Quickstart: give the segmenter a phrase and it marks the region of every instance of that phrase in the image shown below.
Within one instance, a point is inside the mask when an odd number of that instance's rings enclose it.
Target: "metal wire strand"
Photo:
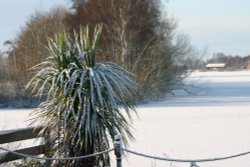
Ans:
[[[167,161],[172,162],[190,163],[205,162],[215,161],[219,161],[223,160],[230,159],[242,156],[249,154],[250,154],[250,151],[238,154],[222,157],[218,158],[198,159],[179,159],[171,158],[161,157],[149,155],[143,153],[135,152],[137,151],[132,151],[127,149],[123,149],[123,151],[139,156],[147,158],[151,158],[151,159]]]
[[[191,163],[191,166],[195,166],[197,162],[204,162],[219,161],[223,160],[230,159],[243,156],[250,154],[250,151],[233,155],[218,158],[198,159],[179,159],[162,157],[154,156],[142,153],[141,153],[127,149],[123,149],[125,148],[121,149],[125,152],[133,154],[139,156],[147,158],[151,158],[151,159],[167,161],[171,162],[190,163]],[[29,155],[10,150],[2,147],[0,147],[0,151],[1,150],[26,158],[28,158],[36,160],[47,160],[52,161],[57,160],[55,161],[66,160],[74,160],[87,158],[97,156],[103,154],[108,153],[115,150],[114,148],[100,152],[95,153],[93,154],[75,157],[57,158],[50,158],[34,156]]]
[[[103,154],[108,153],[114,150],[114,148],[100,152],[99,152],[92,154],[82,156],[74,157],[58,158],[53,158],[41,157],[29,155],[21,153],[14,151],[12,151],[8,149],[1,147],[0,146],[0,150],[1,150],[12,153],[13,154],[20,156],[24,158],[28,158],[36,160],[45,160],[52,161],[56,160],[54,161],[69,160],[74,160],[83,159],[91,157],[93,157]]]

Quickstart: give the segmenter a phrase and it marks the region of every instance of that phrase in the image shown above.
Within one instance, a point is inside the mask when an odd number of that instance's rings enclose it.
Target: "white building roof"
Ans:
[[[212,64],[207,64],[206,67],[209,68],[222,68],[226,66],[226,64],[224,63],[210,63]]]

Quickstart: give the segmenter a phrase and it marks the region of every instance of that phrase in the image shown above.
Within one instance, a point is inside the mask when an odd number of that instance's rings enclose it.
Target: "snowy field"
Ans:
[[[192,95],[188,95],[184,92],[180,91],[176,91],[176,96],[168,98],[160,102],[147,104],[138,106],[138,111],[139,117],[134,120],[134,133],[136,140],[130,143],[129,149],[140,152],[156,156],[184,159],[197,159],[221,157],[248,151],[250,151],[250,72],[201,72],[199,73],[194,73],[188,78],[187,82],[195,85],[197,89]],[[23,121],[28,119],[28,115],[32,110],[18,110],[2,109],[0,112],[0,127],[7,129],[26,127],[28,123]],[[123,161],[124,167],[190,167],[190,164],[184,163],[172,163],[143,158],[133,155],[127,154]],[[197,163],[201,167],[245,167],[250,166],[250,154],[243,157],[221,161],[205,163]]]

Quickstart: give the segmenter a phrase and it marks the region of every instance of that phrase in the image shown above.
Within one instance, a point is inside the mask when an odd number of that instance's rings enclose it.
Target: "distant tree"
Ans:
[[[5,53],[1,52],[0,59],[0,105],[5,105],[2,103],[6,103],[9,99],[17,96],[17,87],[16,80],[13,80],[13,75],[11,65],[7,58]]]
[[[46,47],[47,38],[52,36],[57,32],[62,30],[69,31],[73,35],[73,29],[78,30],[81,25],[89,25],[91,31],[96,24],[101,23],[104,25],[103,32],[101,39],[100,48],[103,53],[97,60],[114,62],[120,65],[127,70],[135,74],[135,79],[141,86],[137,91],[141,100],[153,100],[164,97],[168,93],[177,88],[181,88],[183,79],[186,75],[187,69],[192,69],[195,65],[193,60],[195,53],[187,37],[176,32],[177,25],[174,19],[162,14],[161,4],[159,0],[125,0],[72,0],[72,10],[68,11],[64,9],[60,8],[55,9],[47,13],[38,12],[31,17],[14,41],[15,45],[15,49],[10,54],[9,59],[15,67],[17,75],[20,77],[20,82],[24,85],[33,75],[26,71],[34,65],[43,61],[49,53]]]
[[[187,60],[192,60],[193,49],[185,36],[181,35],[176,35],[176,22],[171,18],[167,17],[163,17],[160,6],[160,1],[154,0],[127,0],[72,0],[74,12],[70,13],[66,20],[68,26],[72,29],[77,29],[82,25],[89,25],[90,27],[98,23],[103,23],[104,27],[101,48],[104,55],[101,59],[118,63],[129,71],[135,74],[135,79],[142,85],[138,91],[142,99],[156,99],[164,96],[173,89],[174,89],[182,85],[181,82],[186,73]]]
[[[8,72],[10,78],[9,79],[16,83],[19,82],[19,78],[20,79],[18,75],[17,74],[18,68],[17,70],[17,65],[16,54],[14,52],[15,48],[16,50],[16,45],[14,41],[10,40],[6,40],[4,43],[5,48],[6,46],[6,51],[5,49],[4,53],[6,61],[7,64],[9,65]]]
[[[13,65],[18,76],[20,76],[20,81],[25,85],[32,75],[29,74],[28,69],[37,64],[45,59],[49,52],[46,46],[48,37],[52,37],[55,33],[64,29],[63,19],[67,11],[63,8],[59,7],[54,9],[49,12],[37,12],[33,15],[29,19],[24,27],[23,27],[15,40],[7,43],[7,45],[14,46],[13,50],[9,54],[9,58]]]
[[[6,59],[3,58],[3,55],[1,51],[0,53],[0,82],[4,82],[2,81],[6,79]]]
[[[207,62],[208,63],[224,63],[226,64],[226,68],[225,69],[229,71],[238,70],[242,70],[245,66],[246,58],[239,56],[226,55],[223,53],[215,53],[212,58],[208,59]]]

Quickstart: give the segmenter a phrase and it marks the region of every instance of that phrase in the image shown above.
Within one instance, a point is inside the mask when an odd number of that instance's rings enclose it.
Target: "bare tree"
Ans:
[[[107,60],[115,62],[121,65],[129,71],[135,74],[135,79],[139,82],[141,86],[138,92],[143,100],[150,99],[160,98],[164,96],[173,89],[179,86],[186,72],[183,67],[186,60],[190,58],[188,55],[192,55],[193,50],[187,38],[176,35],[176,22],[171,18],[167,17],[163,17],[160,8],[160,2],[157,0],[137,0],[136,2],[132,0],[91,0],[87,1],[81,0],[72,0],[74,12],[67,17],[67,25],[73,29],[77,29],[82,25],[88,25],[93,26],[98,23],[104,23],[104,29],[101,48],[104,55],[103,60]]]
[[[184,36],[178,34],[176,31],[177,24],[173,19],[167,16],[163,17],[160,7],[160,0],[72,0],[72,10],[70,12],[61,8],[53,10],[47,13],[38,12],[31,17],[19,34],[15,41],[15,49],[10,53],[9,60],[15,67],[17,75],[24,86],[33,75],[26,71],[34,65],[43,61],[49,53],[46,47],[47,43],[47,37],[52,37],[57,32],[62,30],[71,32],[79,30],[81,26],[89,25],[91,31],[96,24],[101,23],[104,25],[99,48],[102,53],[97,61],[108,61],[117,63],[127,70],[135,74],[134,79],[141,85],[138,90],[141,100],[150,100],[164,97],[168,93],[182,85],[182,80],[186,73],[186,62],[192,62],[193,50],[188,39]]]
[[[37,12],[33,15],[30,18],[26,24],[21,30],[15,41],[6,43],[12,45],[14,42],[15,46],[10,54],[9,58],[12,63],[16,66],[17,75],[21,77],[21,80],[24,86],[31,77],[28,70],[36,64],[43,61],[47,57],[49,53],[46,47],[48,38],[54,35],[57,31],[61,31],[64,27],[63,21],[66,11],[64,8],[56,8],[51,11],[47,13],[43,12]]]

